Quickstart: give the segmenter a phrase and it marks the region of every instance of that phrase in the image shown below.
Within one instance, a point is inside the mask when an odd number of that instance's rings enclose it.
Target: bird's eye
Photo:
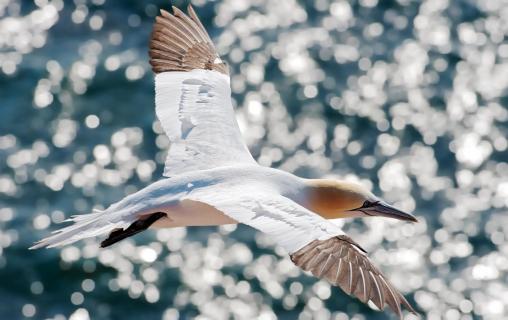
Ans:
[[[362,208],[366,208],[371,206],[372,204],[373,203],[367,200],[363,203]]]

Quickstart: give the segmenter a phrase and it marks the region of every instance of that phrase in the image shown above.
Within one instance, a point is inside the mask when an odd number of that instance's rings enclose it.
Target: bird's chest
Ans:
[[[151,226],[154,228],[166,228],[188,226],[212,226],[228,224],[237,224],[238,222],[232,219],[210,205],[201,202],[190,200],[182,200],[163,209],[163,211],[169,216],[166,218],[160,219]]]

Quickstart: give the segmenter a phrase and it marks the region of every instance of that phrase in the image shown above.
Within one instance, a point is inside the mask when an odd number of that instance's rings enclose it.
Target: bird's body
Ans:
[[[239,165],[189,172],[169,178],[160,180],[124,198],[111,206],[107,210],[112,212],[119,211],[126,212],[133,216],[128,219],[135,219],[144,215],[159,211],[167,213],[167,217],[159,220],[152,225],[157,228],[189,226],[208,226],[239,223],[238,222],[209,205],[200,201],[198,194],[228,192],[228,190],[240,190],[246,186],[253,189],[257,189],[271,192],[275,195],[279,195],[305,201],[304,189],[305,185],[303,179],[283,171],[257,165]],[[247,197],[251,197],[253,201],[263,201],[256,198],[256,193],[244,195]]]
[[[328,179],[304,179],[287,172],[258,165],[251,155],[243,140],[234,115],[227,67],[217,54],[211,40],[193,9],[189,7],[189,17],[175,7],[173,15],[163,10],[156,20],[150,46],[150,61],[155,72],[156,112],[163,129],[171,142],[164,170],[164,178],[126,197],[104,210],[72,217],[73,224],[36,243],[32,248],[63,246],[85,238],[109,234],[100,246],[105,247],[149,228],[167,228],[187,226],[204,226],[243,223],[271,236],[277,244],[285,248],[296,265],[318,277],[324,278],[365,302],[371,301],[382,310],[386,304],[401,317],[401,305],[414,312],[413,308],[368,259],[365,251],[329,219],[352,217],[382,216],[415,222],[415,218],[388,205],[359,184]]]

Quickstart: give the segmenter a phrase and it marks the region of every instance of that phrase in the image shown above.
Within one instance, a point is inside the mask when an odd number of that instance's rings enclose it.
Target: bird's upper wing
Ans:
[[[207,203],[239,222],[250,226],[269,235],[288,251],[293,262],[305,271],[310,271],[315,277],[324,278],[343,289],[348,294],[353,295],[365,303],[371,301],[382,311],[386,304],[401,318],[401,304],[415,314],[414,310],[406,300],[369,260],[364,250],[344,233],[339,227],[287,198],[260,186],[252,185],[239,188],[228,187],[223,193],[219,190],[209,191],[205,189],[193,191],[187,196],[192,200]]]
[[[160,15],[156,19],[150,42],[150,62],[155,73],[156,105],[156,113],[170,141],[170,146],[165,166],[164,175],[169,177],[187,171],[207,169],[241,163],[256,164],[242,138],[235,116],[231,100],[230,80],[226,64],[219,57],[206,31],[193,10],[189,5],[188,16],[173,6],[174,15],[162,10]]]

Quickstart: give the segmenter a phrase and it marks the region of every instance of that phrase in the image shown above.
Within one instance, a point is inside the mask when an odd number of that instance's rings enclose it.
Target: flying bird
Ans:
[[[401,305],[416,313],[404,297],[370,261],[365,250],[328,219],[379,216],[413,222],[417,221],[415,217],[391,206],[371,193],[360,184],[330,179],[305,179],[280,170],[259,165],[251,155],[243,140],[235,117],[231,99],[230,78],[227,65],[218,55],[210,37],[191,6],[186,14],[174,6],[172,14],[163,10],[156,19],[150,41],[150,63],[155,74],[155,90],[156,114],[170,142],[162,180],[157,181],[111,205],[105,210],[70,217],[73,224],[56,231],[50,236],[36,243],[31,249],[64,246],[85,238],[108,235],[100,244],[105,247],[150,228],[169,228],[185,226],[205,226],[242,223],[267,234],[286,250],[295,265],[319,278],[323,278],[366,303],[370,301],[381,310],[387,305],[402,319]]]

